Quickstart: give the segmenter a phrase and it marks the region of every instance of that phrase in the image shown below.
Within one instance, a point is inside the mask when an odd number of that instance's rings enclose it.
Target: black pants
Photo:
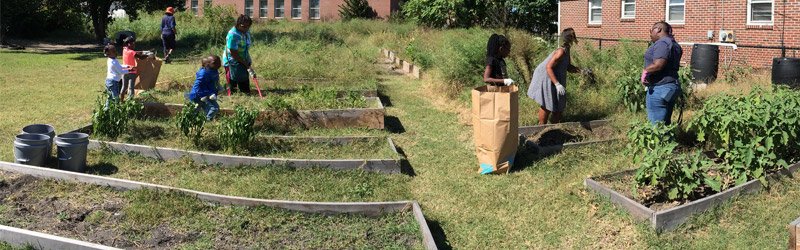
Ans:
[[[230,89],[232,93],[235,93],[237,91],[237,87],[242,93],[249,94],[250,94],[250,85],[249,81],[238,81],[240,82],[231,81],[229,84]]]

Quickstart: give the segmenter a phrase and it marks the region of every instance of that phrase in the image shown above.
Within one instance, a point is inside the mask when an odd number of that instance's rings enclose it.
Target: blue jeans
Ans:
[[[199,97],[192,100],[193,102],[198,104],[198,108],[199,108],[203,109],[206,113],[206,120],[212,120],[217,112],[219,111],[219,105],[217,101],[215,100],[208,99],[205,101],[201,101]]]
[[[135,81],[138,76],[137,74],[125,74],[123,77],[123,81],[122,88],[126,90],[131,99],[134,95],[134,89]]]
[[[677,82],[653,86],[649,86],[646,96],[646,108],[648,120],[653,124],[659,122],[663,122],[668,125],[671,123],[671,118],[676,99],[681,95],[681,89],[679,83]]]
[[[113,100],[115,101],[119,100],[121,85],[121,81],[117,81],[110,79],[106,79],[105,84],[105,86],[109,96],[105,104],[105,107],[108,107],[109,102]]]

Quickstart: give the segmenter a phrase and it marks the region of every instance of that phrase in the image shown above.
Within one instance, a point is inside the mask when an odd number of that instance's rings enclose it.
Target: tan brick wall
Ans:
[[[737,45],[764,46],[780,46],[782,4],[780,0],[774,1],[773,25],[765,26],[747,26],[747,0],[731,0],[721,1],[699,0],[685,0],[685,24],[675,24],[674,34],[679,42],[718,42],[718,31],[723,27],[723,1],[724,3],[724,29],[734,31]],[[621,0],[603,0],[602,5],[602,25],[588,25],[588,0],[570,0],[561,2],[561,28],[573,27],[579,37],[588,37],[614,39],[624,38],[642,40],[649,40],[649,30],[653,23],[666,19],[666,0],[636,0],[636,17],[631,20],[621,20]],[[733,60],[746,63],[756,67],[771,67],[772,58],[780,55],[780,50],[770,49],[740,48],[733,55]],[[800,26],[796,20],[800,20],[800,0],[787,0],[786,9],[786,24],[785,43],[787,47],[800,47]],[[691,56],[691,47],[684,46],[684,61],[688,61]],[[707,30],[713,30],[714,34],[713,40],[707,40]],[[798,51],[787,51],[787,56],[792,56]],[[720,63],[722,62],[726,53],[721,53]],[[612,43],[604,42],[605,46]]]
[[[275,1],[284,1],[284,19],[288,20],[311,21],[315,21],[310,19],[310,0],[301,0],[302,16],[300,19],[292,19],[291,14],[292,0],[267,0],[268,9],[266,18],[259,16],[260,12],[260,0],[253,0],[253,18],[256,20],[275,19],[274,11]],[[399,11],[399,0],[368,0],[369,5],[377,12],[379,18],[387,19],[392,12]],[[320,0],[320,20],[339,20],[339,6],[343,4],[345,0]],[[233,5],[239,14],[244,14],[244,0],[213,0],[212,5]],[[203,0],[199,0],[198,14],[202,15]],[[191,0],[186,0],[186,9],[190,12]]]

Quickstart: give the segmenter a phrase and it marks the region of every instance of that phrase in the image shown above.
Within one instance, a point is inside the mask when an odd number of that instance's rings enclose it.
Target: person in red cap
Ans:
[[[176,36],[177,32],[176,27],[175,17],[173,16],[174,12],[174,7],[168,7],[165,12],[165,16],[162,18],[161,27],[161,36],[163,44],[164,50],[164,61],[169,64],[170,60],[170,56],[174,49],[176,45]]]

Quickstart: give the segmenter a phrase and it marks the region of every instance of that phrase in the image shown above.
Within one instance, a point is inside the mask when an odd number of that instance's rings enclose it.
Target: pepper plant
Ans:
[[[191,139],[194,144],[198,145],[201,138],[205,123],[206,119],[203,113],[199,111],[198,104],[191,102],[186,101],[182,109],[177,113],[176,118],[176,127],[181,131],[183,135]]]
[[[255,127],[255,122],[259,112],[253,109],[248,109],[241,106],[236,106],[234,113],[232,116],[225,117],[220,120],[220,125],[218,133],[217,133],[219,141],[224,149],[230,150],[241,147],[251,142],[256,134]]]
[[[106,102],[108,94],[105,92],[97,98],[95,104],[95,108],[92,115],[93,133],[97,135],[106,136],[110,138],[116,138],[127,130],[130,123],[141,114],[143,108],[142,104],[132,99],[129,99],[123,102],[120,102],[116,100],[109,101],[106,106]]]

